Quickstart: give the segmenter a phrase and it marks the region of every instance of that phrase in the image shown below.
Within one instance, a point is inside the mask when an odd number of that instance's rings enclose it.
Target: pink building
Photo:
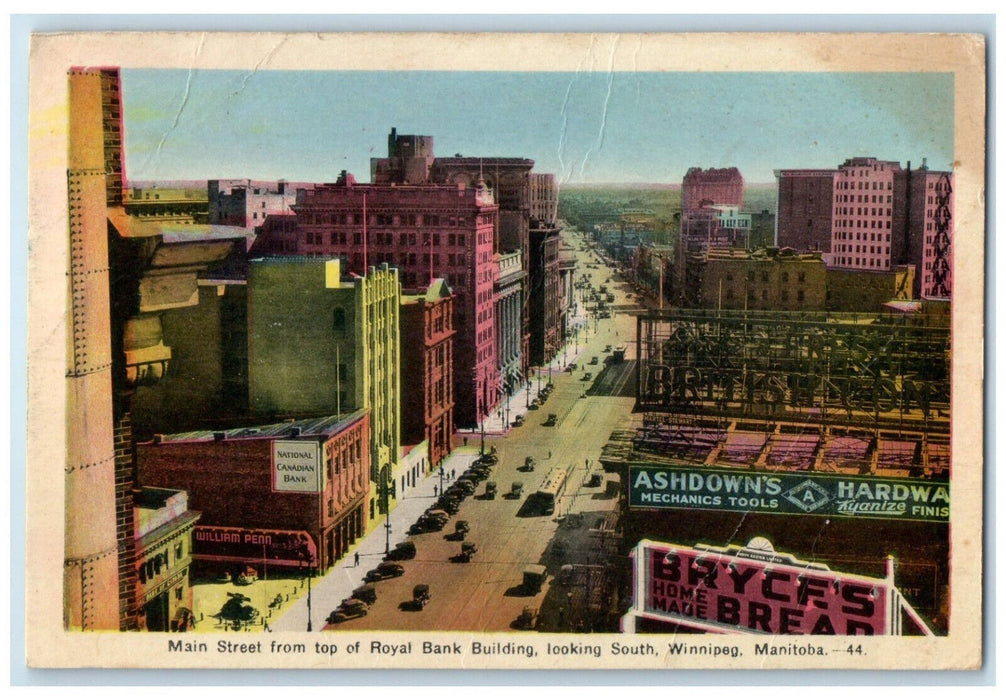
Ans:
[[[837,170],[786,170],[777,172],[779,183],[779,203],[777,215],[776,244],[804,251],[823,250],[828,268],[853,271],[890,272],[903,265],[915,266],[916,294],[932,298],[949,298],[952,291],[951,267],[953,231],[953,173],[948,171],[930,171],[924,160],[921,167],[913,170],[910,161],[904,168],[897,161],[882,161],[870,156],[847,159]],[[829,204],[826,212],[820,205],[825,195]],[[826,229],[829,233],[826,246],[824,235]]]
[[[894,199],[896,176],[901,174],[900,164],[871,158],[853,158],[845,162],[837,171],[834,178],[832,241],[832,267],[874,271],[891,269],[892,261],[899,259],[901,239],[896,235],[892,242],[892,232],[896,232]]]
[[[697,167],[691,167],[687,172],[682,183],[682,210],[687,211],[700,208],[704,204],[717,204],[740,207],[743,205],[743,195],[744,181],[740,172],[736,167],[704,170]]]
[[[352,175],[343,173],[336,183],[298,192],[295,233],[283,232],[283,251],[273,250],[275,254],[338,256],[350,273],[363,274],[368,267],[384,263],[399,269],[403,289],[423,288],[442,277],[456,297],[454,325],[457,331],[454,367],[455,415],[458,425],[475,425],[497,401],[500,384],[495,338],[494,285],[498,269],[492,250],[498,211],[491,192],[480,183],[473,187],[454,185],[381,185],[357,184]],[[263,248],[271,247],[264,232],[259,243]]]

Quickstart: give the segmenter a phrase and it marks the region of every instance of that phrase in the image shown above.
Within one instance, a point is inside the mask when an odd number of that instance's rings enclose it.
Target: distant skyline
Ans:
[[[932,169],[951,169],[954,158],[953,75],[948,73],[752,73],[289,71],[176,70],[122,69],[127,179],[133,180],[240,178],[331,183],[345,169],[362,182],[370,181],[370,158],[386,156],[388,133],[433,135],[436,156],[520,157],[535,160],[535,171],[556,173],[561,184],[617,182],[679,184],[688,168],[738,167],[748,183],[774,182],[773,169],[834,168],[850,157],[868,156],[920,165],[924,157]]]

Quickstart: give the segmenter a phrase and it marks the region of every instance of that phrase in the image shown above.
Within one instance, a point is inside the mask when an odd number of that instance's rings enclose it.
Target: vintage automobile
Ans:
[[[541,589],[544,584],[546,577],[546,567],[542,565],[529,565],[524,569],[522,587],[525,593],[531,595],[537,594]]]
[[[431,597],[429,591],[429,586],[425,584],[419,584],[413,587],[413,606],[421,610],[428,603]]]
[[[589,362],[590,365],[597,365],[599,362],[599,358],[596,356],[592,356],[590,361]]]
[[[355,588],[351,594],[351,598],[363,601],[369,605],[371,605],[375,603],[377,599],[376,587],[371,584],[365,584]]]
[[[384,560],[391,561],[414,559],[416,555],[416,548],[415,543],[411,540],[407,540],[397,544],[386,556]]]
[[[469,542],[464,542],[461,547],[461,552],[458,558],[459,561],[464,562],[470,562],[472,557],[476,554],[478,550],[476,544]]]
[[[513,498],[517,499],[522,495],[523,487],[523,483],[518,481],[512,482],[511,493]]]
[[[476,487],[475,482],[470,479],[462,477],[455,482],[455,486],[459,487],[466,495],[470,495],[474,494]]]
[[[557,421],[557,414],[553,413],[549,413],[547,418],[543,425],[550,427],[556,425]]]
[[[497,483],[493,481],[486,482],[485,493],[485,498],[489,500],[494,500],[497,494]]]
[[[527,456],[524,463],[523,467],[521,469],[524,471],[534,471],[535,465],[536,464],[534,458],[531,456]]]
[[[592,373],[588,372],[582,377],[582,381],[588,381],[592,380],[593,376]]]
[[[525,421],[524,414],[519,414],[521,415],[517,415],[513,422],[513,427],[519,427],[523,425]]]
[[[332,611],[329,615],[326,620],[329,624],[333,624],[343,622],[350,619],[366,616],[368,612],[368,606],[364,601],[352,598],[342,601],[339,607]]]
[[[458,520],[455,525],[455,535],[462,539],[470,530],[469,524],[467,520]]]
[[[530,630],[534,629],[537,623],[538,613],[536,609],[531,607],[525,607],[519,617],[517,618],[516,625],[518,629],[526,630]]]
[[[588,487],[596,487],[601,486],[604,480],[603,473],[598,471],[593,471],[590,475],[588,482]]]
[[[383,562],[376,568],[367,572],[365,579],[368,583],[404,575],[404,566],[393,562]]]

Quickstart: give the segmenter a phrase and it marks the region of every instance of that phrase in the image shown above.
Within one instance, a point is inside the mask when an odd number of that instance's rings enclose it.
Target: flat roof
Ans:
[[[367,413],[369,409],[360,409],[350,413],[264,424],[219,430],[201,430],[160,435],[158,440],[162,443],[193,442],[213,442],[218,434],[223,434],[223,440],[276,438],[293,437],[292,433],[299,429],[299,437],[327,437],[342,431],[345,427],[358,420]]]

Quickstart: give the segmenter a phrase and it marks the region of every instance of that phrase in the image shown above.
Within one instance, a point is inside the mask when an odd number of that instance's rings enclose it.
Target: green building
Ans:
[[[304,257],[273,257],[250,260],[248,276],[248,368],[250,412],[263,417],[334,414],[365,408],[371,408],[371,480],[367,511],[367,530],[395,506],[398,463],[401,454],[399,318],[400,292],[398,271],[383,264],[378,268],[370,267],[367,277],[341,277],[340,260]]]

